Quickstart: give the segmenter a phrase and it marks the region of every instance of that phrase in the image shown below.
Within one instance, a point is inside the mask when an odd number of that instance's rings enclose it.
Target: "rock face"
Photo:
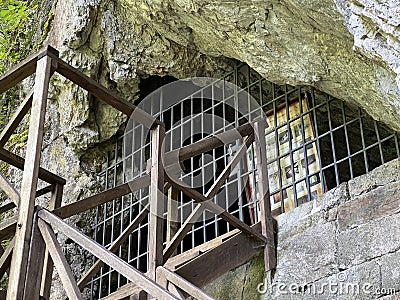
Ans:
[[[277,269],[271,281],[259,278],[264,273],[262,264],[257,257],[246,265],[233,270],[207,286],[205,290],[218,299],[232,299],[230,295],[237,295],[236,299],[376,299],[387,295],[389,299],[400,291],[400,243],[399,237],[400,213],[400,198],[395,196],[400,187],[400,160],[395,160],[376,169],[370,173],[356,178],[327,193],[317,200],[302,205],[277,218]],[[259,282],[252,281],[247,278],[257,278]],[[229,286],[228,290],[224,287]]]
[[[130,100],[136,99],[139,91],[138,82],[142,76],[167,74],[180,78],[196,75],[213,75],[217,77],[226,66],[227,58],[233,58],[247,63],[268,80],[278,83],[301,84],[312,85],[336,97],[358,104],[374,117],[385,122],[395,129],[400,129],[400,44],[399,39],[400,7],[396,1],[352,0],[264,1],[220,1],[198,0],[183,1],[179,0],[136,0],[110,1],[92,0],[78,1],[69,0],[55,2],[53,26],[49,36],[50,43],[61,50],[64,58],[104,84],[116,89]],[[109,128],[106,120],[114,117],[121,122],[121,117],[102,107],[95,119],[100,130],[91,137],[93,141],[106,139],[116,130],[115,126]],[[72,111],[66,110],[61,122],[69,122],[70,127],[80,127],[86,122],[89,100],[77,99],[81,106]],[[75,92],[70,89],[62,98],[71,98]],[[70,123],[71,113],[75,116]]]
[[[355,103],[364,108],[374,117],[383,121],[395,129],[400,130],[400,69],[399,64],[400,6],[394,1],[360,0],[356,1],[346,0],[217,1],[203,0],[123,0],[119,1],[103,0],[41,0],[42,6],[48,8],[52,6],[50,28],[46,41],[59,50],[62,58],[102,84],[118,92],[129,101],[136,101],[141,95],[141,84],[151,75],[168,75],[180,78],[199,76],[219,77],[231,67],[234,59],[245,62],[267,79],[277,83],[301,84],[312,85],[341,99]],[[109,140],[126,120],[125,116],[92,98],[85,92],[59,76],[53,79],[48,110],[45,147],[43,154],[44,167],[56,172],[68,180],[64,195],[64,202],[71,202],[97,191],[96,173],[104,160],[107,151],[112,145]],[[327,276],[332,273],[330,264],[337,254],[326,252],[326,261],[322,261],[318,272]],[[336,233],[333,224],[327,223],[324,228],[314,229],[326,231],[327,243],[334,246]],[[82,259],[73,263],[72,269],[78,274],[89,265]],[[78,221],[90,232],[92,219],[89,214]],[[54,299],[61,299],[62,290],[54,290]],[[48,16],[47,12],[40,15],[44,18]],[[311,263],[312,259],[301,257]],[[317,250],[318,245],[309,245]]]
[[[349,0],[265,1],[222,1],[192,0],[188,1],[168,0],[164,1],[158,0],[123,0],[122,4],[125,8],[123,17],[132,20],[139,20],[157,31],[160,35],[188,48],[192,48],[206,55],[231,57],[245,62],[267,79],[279,83],[302,84],[313,85],[322,90],[339,98],[356,103],[367,110],[369,114],[388,123],[394,128],[399,129],[400,92],[399,41],[400,7],[397,1],[376,1],[372,0],[354,1]]]

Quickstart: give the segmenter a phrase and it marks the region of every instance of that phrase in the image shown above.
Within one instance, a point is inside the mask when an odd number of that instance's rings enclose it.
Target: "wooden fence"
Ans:
[[[49,299],[53,267],[54,265],[69,299],[82,299],[81,291],[90,280],[106,263],[130,281],[132,281],[104,299],[122,299],[136,293],[143,297],[162,299],[181,299],[187,295],[200,299],[213,299],[197,287],[241,264],[264,248],[266,271],[275,268],[276,262],[273,227],[269,198],[264,134],[265,120],[242,126],[235,131],[245,138],[243,145],[206,194],[202,194],[184,183],[168,177],[161,162],[177,156],[181,161],[223,145],[221,141],[234,141],[237,137],[231,132],[223,132],[220,136],[210,137],[175,151],[164,153],[163,142],[165,131],[164,124],[90,78],[60,59],[56,50],[48,46],[43,50],[25,60],[0,78],[0,93],[4,92],[32,74],[36,73],[34,88],[22,103],[0,135],[0,160],[22,170],[23,174],[20,192],[16,190],[4,175],[0,174],[0,186],[12,202],[0,207],[0,214],[17,208],[16,216],[7,219],[0,224],[0,239],[4,240],[14,236],[10,244],[3,252],[0,259],[0,277],[9,274],[7,299]],[[74,203],[62,206],[63,187],[67,183],[63,178],[40,167],[40,163],[49,81],[55,71],[65,77],[116,109],[151,129],[151,164],[149,174],[135,179],[129,182]],[[64,219],[96,207],[150,185],[150,202],[109,247],[105,248],[68,223]],[[210,200],[214,197],[229,176],[231,171],[246,152],[246,147],[255,141],[258,161],[258,191],[261,214],[259,224],[249,226]],[[204,209],[214,213],[238,229],[226,235],[224,240],[220,237],[196,249],[185,252],[178,256],[173,256],[178,246]],[[164,249],[163,244],[164,223],[162,219],[165,182],[181,191],[198,203],[188,218],[170,239]],[[132,232],[148,215],[149,221],[149,263],[147,273],[142,273],[119,257],[115,253]],[[63,234],[98,258],[91,268],[76,281],[56,237],[55,230]],[[25,159],[3,148],[6,143],[30,109],[31,116]],[[35,198],[48,193],[52,194],[48,205],[45,209],[35,204]],[[194,268],[194,264],[182,264],[190,260],[196,261],[197,280],[189,277]],[[47,187],[37,191],[38,178],[48,183]],[[213,275],[204,266],[210,263],[216,264]],[[232,257],[224,257],[227,263],[218,262],[220,255],[228,255]]]

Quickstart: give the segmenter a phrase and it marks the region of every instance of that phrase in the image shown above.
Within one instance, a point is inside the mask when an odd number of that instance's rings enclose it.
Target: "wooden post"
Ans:
[[[40,288],[40,295],[46,299],[50,299],[50,291],[52,279],[53,269],[53,262],[51,258],[47,249],[44,254],[43,275]],[[57,208],[61,207],[63,191],[63,185],[59,184],[55,184],[54,190],[52,192],[51,197],[49,203],[49,210],[53,210]]]
[[[51,67],[51,58],[47,56],[43,56],[37,63],[36,75],[34,89],[33,103],[31,113],[27,146],[26,156],[21,188],[21,198],[18,218],[15,236],[15,246],[13,254],[8,287],[7,292],[7,300],[23,299],[26,271],[29,252],[29,245],[32,229],[33,216],[40,161],[43,136],[44,121],[47,99],[50,75]]]
[[[276,259],[274,235],[273,221],[271,213],[269,183],[267,165],[266,143],[265,140],[265,120],[262,119],[257,121],[254,125],[255,137],[255,146],[257,162],[257,174],[258,176],[257,180],[259,197],[260,215],[260,220],[262,228],[262,233],[266,238],[267,240],[264,252],[265,270],[269,271],[276,268]]]
[[[35,215],[33,224],[31,241],[29,257],[25,284],[24,299],[39,299],[41,281],[42,277],[43,265],[43,259],[46,247],[38,226],[38,218],[36,213]]]
[[[179,213],[178,208],[178,197],[179,193],[177,189],[171,186],[168,191],[167,217],[167,223],[166,242],[169,243],[172,239],[178,230],[179,223],[178,222]],[[176,254],[176,248],[171,255],[173,255],[172,256]]]
[[[163,230],[164,196],[163,190],[164,186],[164,173],[162,163],[162,155],[164,154],[163,147],[163,141],[165,133],[165,128],[162,126],[158,126],[152,129],[151,152],[151,167],[150,198],[149,232],[149,249],[148,260],[149,264],[148,269],[149,278],[156,281],[156,269],[163,264]]]

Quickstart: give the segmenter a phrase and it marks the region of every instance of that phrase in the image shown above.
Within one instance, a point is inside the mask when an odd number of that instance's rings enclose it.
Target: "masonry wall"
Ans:
[[[277,269],[271,280],[266,277],[263,270],[262,257],[257,257],[247,264],[228,273],[206,287],[205,290],[218,299],[388,299],[400,299],[400,160],[394,160],[376,169],[370,173],[354,179],[330,191],[317,200],[305,204],[277,218]]]

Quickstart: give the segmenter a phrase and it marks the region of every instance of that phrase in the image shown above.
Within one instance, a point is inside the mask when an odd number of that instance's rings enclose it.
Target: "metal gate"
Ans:
[[[357,176],[367,173],[378,166],[399,156],[398,134],[383,124],[374,120],[363,110],[310,87],[278,85],[267,81],[245,64],[239,64],[218,83],[232,83],[240,87],[229,95],[222,95],[222,101],[212,101],[213,85],[201,87],[201,94],[190,95],[180,102],[165,108],[161,94],[154,94],[148,108],[166,124],[166,153],[206,137],[202,134],[196,134],[198,127],[211,119],[215,133],[222,132],[232,127],[236,128],[251,119],[251,105],[239,95],[245,90],[256,100],[265,113],[268,125],[266,132],[269,184],[273,214],[277,215],[315,198],[327,191]],[[147,160],[150,155],[150,142],[144,138],[145,133],[140,126],[133,126],[116,141],[114,151],[109,154],[105,169],[99,175],[99,180],[104,183],[104,189],[112,188],[146,172]],[[255,152],[252,144],[244,157],[226,181],[223,191],[215,196],[214,201],[220,204],[225,202],[225,209],[248,224],[257,223],[257,196]],[[110,245],[148,202],[149,192],[147,188],[117,199],[97,210],[96,221],[94,227],[96,240],[106,246]],[[183,163],[185,171],[180,178],[194,185],[194,178],[206,186],[200,192],[206,192],[208,178],[200,178],[206,169],[217,175],[228,163],[240,145],[231,144],[192,158]],[[216,216],[203,212],[178,248],[178,254],[232,230],[232,226],[222,221]],[[143,272],[147,272],[147,251],[148,243],[146,219],[119,249],[118,255]],[[105,265],[99,275],[90,282],[92,299],[104,297],[126,283],[126,279]],[[176,221],[180,226],[196,205],[188,197],[171,189],[169,194],[176,206]],[[230,109],[229,101],[247,113],[239,114]],[[228,121],[228,126],[214,122],[218,117]],[[171,216],[165,216],[166,225]],[[230,199],[235,199],[234,203],[228,203]]]

